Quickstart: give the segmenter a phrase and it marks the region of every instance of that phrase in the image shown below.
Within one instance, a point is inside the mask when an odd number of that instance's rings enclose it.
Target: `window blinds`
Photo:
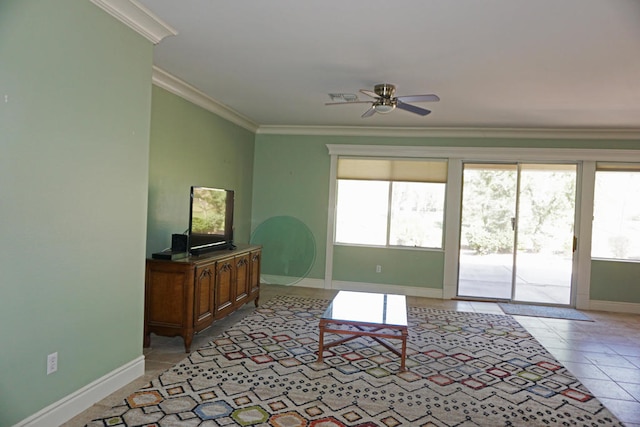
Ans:
[[[596,167],[596,171],[604,171],[625,172],[640,172],[640,163],[624,163],[602,162],[597,162]]]
[[[362,158],[338,157],[337,175],[337,179],[368,180],[392,181],[446,183],[447,177],[447,161],[435,159],[431,160],[393,159],[382,159]]]

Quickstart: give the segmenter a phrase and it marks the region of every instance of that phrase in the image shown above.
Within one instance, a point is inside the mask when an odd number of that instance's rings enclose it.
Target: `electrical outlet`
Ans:
[[[59,353],[55,352],[50,354],[47,357],[47,375],[51,374],[57,371],[58,358],[58,354]]]
[[[381,265],[376,265],[376,273],[381,273],[382,269]]]

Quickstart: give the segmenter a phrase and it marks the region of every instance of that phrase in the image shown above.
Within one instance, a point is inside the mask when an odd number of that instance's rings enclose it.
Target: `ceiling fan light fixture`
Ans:
[[[395,109],[396,105],[396,103],[389,99],[381,99],[380,101],[375,103],[373,106],[374,110],[378,113],[385,114],[389,113]]]

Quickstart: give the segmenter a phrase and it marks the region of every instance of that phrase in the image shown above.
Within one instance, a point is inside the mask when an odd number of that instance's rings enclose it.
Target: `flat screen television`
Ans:
[[[188,238],[188,249],[191,254],[197,255],[220,249],[233,249],[233,223],[234,201],[234,191],[230,190],[197,186],[191,186]]]

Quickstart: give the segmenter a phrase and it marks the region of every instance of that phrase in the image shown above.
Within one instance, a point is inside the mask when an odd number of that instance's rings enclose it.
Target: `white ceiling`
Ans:
[[[260,126],[366,126],[436,128],[523,128],[640,130],[640,1],[636,0],[290,0],[138,0],[179,33],[155,45],[154,64]],[[352,93],[369,101],[358,89],[372,89],[375,83],[395,83],[398,96],[436,93],[441,102],[415,104],[434,111],[425,118],[402,110],[361,119],[367,104],[325,106],[330,93]]]

